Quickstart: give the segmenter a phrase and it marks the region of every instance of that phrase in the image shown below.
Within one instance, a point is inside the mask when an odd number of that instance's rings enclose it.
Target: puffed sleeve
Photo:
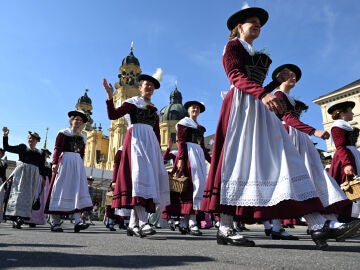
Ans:
[[[132,112],[135,108],[136,110],[136,106],[127,102],[123,102],[121,106],[117,108],[115,108],[113,101],[113,99],[109,100],[106,100],[107,109],[108,117],[111,120],[115,120],[120,118],[127,114]]]
[[[65,143],[66,137],[63,133],[59,132],[56,138],[54,150],[52,162],[52,164],[58,164],[60,160],[60,157],[63,151],[63,148]]]
[[[187,146],[186,142],[187,134],[187,127],[183,125],[178,124],[177,127],[178,146],[178,153],[177,155],[179,160],[187,160],[188,156],[187,155]]]
[[[284,104],[285,109],[285,113],[281,114],[283,115],[278,115],[286,124],[295,128],[309,135],[313,135],[316,129],[313,127],[302,122],[297,116],[293,115],[292,111],[291,110],[292,106],[285,95],[285,94],[280,91],[278,91],[273,94],[277,97],[277,98],[283,101],[282,104]]]

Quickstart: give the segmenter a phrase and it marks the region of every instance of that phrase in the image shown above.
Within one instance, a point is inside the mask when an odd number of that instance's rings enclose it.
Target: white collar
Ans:
[[[238,39],[241,43],[247,52],[252,56],[255,54],[255,50],[252,45],[243,40],[242,41],[239,37]]]
[[[79,134],[74,134],[72,129],[70,128],[66,128],[64,129],[59,131],[59,133],[62,133],[66,135],[67,136],[72,136],[77,135],[82,137],[85,144],[87,139],[85,135],[81,133]]]
[[[185,117],[179,121],[176,125],[176,129],[177,131],[177,126],[178,124],[189,127],[193,128],[197,128],[198,126],[198,125],[194,120],[189,117]]]
[[[353,131],[353,129],[349,123],[348,122],[341,119],[337,119],[339,120],[335,120],[332,126],[333,127],[338,127],[348,131]]]
[[[295,107],[295,99],[289,95],[289,94],[284,91],[280,89],[278,89],[274,92],[278,92],[279,91],[283,93],[283,95],[284,93],[290,103]]]

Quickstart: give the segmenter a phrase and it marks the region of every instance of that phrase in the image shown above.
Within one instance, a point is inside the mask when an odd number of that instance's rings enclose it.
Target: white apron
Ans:
[[[317,197],[317,193],[303,163],[288,134],[280,121],[275,114],[269,111],[261,101],[246,93],[235,88],[233,94],[232,105],[227,128],[226,138],[224,144],[224,156],[222,166],[220,203],[224,205],[245,206],[273,206],[285,200],[302,201]]]

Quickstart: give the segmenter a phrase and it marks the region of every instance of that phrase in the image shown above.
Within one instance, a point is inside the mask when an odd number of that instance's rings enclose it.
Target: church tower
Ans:
[[[139,94],[137,77],[141,74],[140,64],[137,58],[134,56],[133,51],[134,49],[132,44],[131,46],[130,54],[123,59],[122,64],[119,69],[119,73],[118,75],[119,81],[115,83],[115,91],[113,99],[115,107],[119,107],[126,99],[130,98]],[[112,121],[109,130],[109,141],[108,154],[106,168],[112,170],[114,157],[116,152],[123,143],[124,136],[127,130],[127,123],[124,117]]]
[[[91,118],[93,106],[92,108],[92,100],[88,97],[87,92],[90,90],[86,89],[84,95],[79,98],[77,103],[75,107],[76,107],[77,110],[81,110],[86,114],[88,118],[88,122],[85,125],[84,130],[87,131],[91,131],[92,129],[92,127],[93,119]]]
[[[160,110],[160,129],[161,143],[161,147],[164,151],[168,146],[168,141],[170,137],[173,142],[176,142],[176,131],[175,126],[178,121],[187,116],[187,112],[182,104],[182,96],[181,92],[177,89],[177,81],[175,84],[175,89],[171,92],[170,97],[170,104]],[[175,149],[177,148],[177,144],[173,143],[173,148]]]

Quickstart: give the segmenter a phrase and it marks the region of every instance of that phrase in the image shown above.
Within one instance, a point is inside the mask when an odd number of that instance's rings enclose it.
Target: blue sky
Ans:
[[[221,104],[220,91],[227,90],[229,85],[221,64],[222,51],[228,39],[227,18],[242,7],[244,1],[216,0],[184,0],[180,1],[158,0],[134,0],[130,1],[112,0],[66,0],[58,1],[32,0],[0,0],[0,101],[0,126],[7,126],[10,130],[9,143],[13,145],[26,142],[27,130],[34,130],[44,138],[48,126],[48,147],[52,152],[57,131],[68,126],[67,112],[73,110],[78,98],[84,94],[86,87],[90,90],[88,94],[92,101],[94,123],[101,124],[106,135],[111,122],[107,118],[105,103],[106,96],[101,83],[104,76],[109,82],[116,83],[121,60],[129,54],[131,42],[134,42],[134,54],[139,59],[142,72],[152,74],[159,66],[164,70],[160,89],[154,93],[153,102],[160,109],[169,103],[169,94],[174,89],[176,80],[184,101],[196,99],[205,102],[206,110],[198,119],[207,129],[206,135],[214,134]],[[262,29],[261,36],[253,43],[256,49],[265,49],[273,60],[269,74],[280,64],[291,63],[299,65],[303,72],[303,77],[292,91],[292,95],[308,104],[310,108],[303,116],[302,120],[318,129],[323,128],[320,107],[312,103],[313,99],[339,88],[360,78],[360,38],[358,27],[360,20],[360,4],[358,0],[337,1],[333,0],[258,0],[247,1],[249,5],[265,8],[269,13],[269,21]],[[322,149],[326,144],[314,138]],[[18,157],[7,154],[12,160]],[[38,146],[43,147],[43,139]]]

